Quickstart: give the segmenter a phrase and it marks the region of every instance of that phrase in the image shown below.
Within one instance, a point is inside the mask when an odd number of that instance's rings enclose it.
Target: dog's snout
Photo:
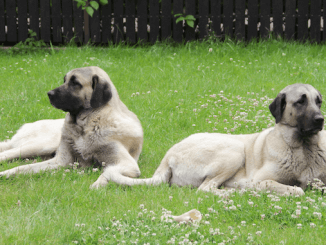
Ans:
[[[324,117],[321,115],[317,115],[314,117],[314,121],[317,123],[321,123],[320,124],[324,122]]]
[[[50,91],[47,93],[49,98],[53,97],[55,93],[52,89],[51,91]]]

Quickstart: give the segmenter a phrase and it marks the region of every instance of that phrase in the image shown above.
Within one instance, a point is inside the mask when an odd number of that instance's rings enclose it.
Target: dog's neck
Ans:
[[[297,127],[289,127],[289,125],[285,125],[281,123],[275,124],[275,128],[279,128],[278,129],[285,142],[289,147],[296,148],[300,147],[309,142],[309,145],[314,145],[318,144],[320,131],[316,134],[306,137],[302,136],[302,135]]]

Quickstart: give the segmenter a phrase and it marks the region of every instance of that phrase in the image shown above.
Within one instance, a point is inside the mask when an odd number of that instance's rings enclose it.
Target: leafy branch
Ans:
[[[77,2],[77,6],[78,8],[80,7],[83,9],[81,10],[86,10],[87,13],[92,17],[94,13],[94,10],[98,10],[99,6],[98,2],[94,1],[82,0],[73,0]],[[103,5],[108,4],[108,0],[99,0],[100,4]]]
[[[186,24],[191,27],[194,28],[194,21],[197,19],[192,15],[185,15],[181,13],[179,14],[175,14],[174,17],[178,17],[178,16],[180,17],[176,19],[176,23],[180,22],[181,21],[186,21]]]

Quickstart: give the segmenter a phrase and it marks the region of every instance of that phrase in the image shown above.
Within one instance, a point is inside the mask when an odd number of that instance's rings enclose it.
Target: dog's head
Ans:
[[[85,109],[98,108],[106,104],[110,101],[112,97],[112,93],[113,85],[110,80],[107,74],[101,69],[97,67],[87,67],[75,69],[67,73],[64,78],[64,84],[55,89],[48,92],[48,95],[51,103],[54,107],[62,110],[66,112],[70,112],[70,114],[76,116]]]
[[[270,105],[269,108],[272,114],[275,118],[277,123],[285,124],[291,127],[296,127],[300,133],[304,136],[308,136],[313,135],[317,133],[323,129],[324,122],[324,118],[320,110],[322,102],[322,97],[319,91],[312,86],[308,84],[294,84],[288,86],[282,90]]]

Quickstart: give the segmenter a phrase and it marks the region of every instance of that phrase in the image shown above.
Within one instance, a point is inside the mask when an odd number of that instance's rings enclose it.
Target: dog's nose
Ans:
[[[317,123],[318,123],[322,124],[324,121],[324,117],[321,115],[317,115],[314,117],[314,121]]]
[[[53,97],[55,93],[52,89],[51,91],[50,91],[47,93],[49,98]]]

